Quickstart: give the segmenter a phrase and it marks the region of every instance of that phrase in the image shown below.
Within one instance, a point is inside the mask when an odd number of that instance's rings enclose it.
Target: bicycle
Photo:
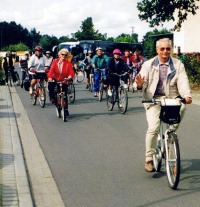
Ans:
[[[75,87],[73,83],[73,79],[70,79],[68,82],[68,96],[70,103],[74,103],[75,99]]]
[[[109,96],[108,94],[108,90],[106,93],[107,102],[107,106],[109,111],[112,111],[116,102],[117,102],[118,106],[118,109],[121,114],[125,114],[127,110],[128,104],[128,96],[127,91],[124,87],[123,84],[123,80],[122,82],[121,77],[127,75],[127,72],[123,73],[125,74],[120,75],[116,73],[113,73],[113,75],[115,75],[119,77],[120,79],[120,86],[117,88],[115,85],[111,87],[112,96]]]
[[[18,87],[20,84],[20,80],[18,72],[13,70],[11,73],[11,70],[8,70],[8,82],[11,88],[14,84],[15,83],[17,82]],[[15,79],[16,81],[13,80],[13,78],[15,75]]]
[[[103,91],[105,90],[106,92],[106,89],[104,87],[105,73],[105,69],[101,69],[97,68],[98,72],[99,70],[101,74],[101,77],[99,83],[99,87],[98,96],[100,103],[102,101],[103,95]]]
[[[62,82],[56,82],[55,92],[56,102],[56,113],[58,118],[59,118],[63,117],[62,118],[65,123],[67,120],[68,115],[69,117],[68,106],[68,85],[66,84],[62,84],[68,79],[64,79],[66,80]],[[63,86],[66,86],[66,90],[65,90]]]
[[[161,99],[143,100],[142,103],[149,103],[156,104],[160,105],[161,109],[160,116],[160,130],[157,139],[157,143],[155,151],[155,155],[154,153],[153,158],[154,167],[156,172],[160,172],[161,167],[162,163],[162,159],[165,159],[167,177],[169,185],[170,188],[176,190],[179,183],[180,175],[180,166],[181,168],[180,159],[180,151],[178,139],[177,135],[175,131],[175,127],[174,124],[176,124],[180,123],[180,114],[181,102],[184,102],[185,99],[181,98],[182,99]],[[163,129],[166,128],[166,130]]]
[[[137,71],[136,67],[132,67],[132,70],[130,71],[132,71],[130,75],[131,77],[130,76],[131,80],[131,85],[129,80],[128,91],[131,91],[133,94],[135,91],[134,84],[137,73]]]
[[[84,72],[86,65],[83,61],[79,61],[78,64],[78,66],[76,70],[75,71],[75,75],[73,79],[75,84],[77,82],[80,83],[84,80],[85,76],[85,72]]]
[[[42,108],[46,107],[45,106],[46,100],[46,95],[44,83],[44,72],[36,72],[36,73],[39,78],[38,78],[33,90],[33,93],[31,95],[31,100],[33,105],[36,105],[37,99],[37,98],[39,99],[39,103]]]
[[[93,92],[94,84],[94,74],[90,74],[90,78],[89,81],[90,79],[88,90],[91,92]]]

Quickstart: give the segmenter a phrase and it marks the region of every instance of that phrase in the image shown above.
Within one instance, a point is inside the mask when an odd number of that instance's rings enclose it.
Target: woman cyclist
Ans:
[[[75,73],[72,66],[72,63],[67,60],[68,59],[69,51],[66,49],[61,49],[58,54],[59,57],[54,60],[51,66],[50,70],[48,74],[48,86],[50,101],[51,103],[55,103],[55,98],[54,89],[56,85],[56,82],[52,82],[54,81],[63,82],[63,90],[66,91],[67,89],[67,80],[68,80],[74,77]]]
[[[115,49],[113,52],[113,57],[111,58],[106,66],[106,70],[107,78],[104,83],[107,85],[109,85],[108,94],[110,96],[112,96],[111,87],[114,85],[118,88],[120,84],[119,79],[119,77],[114,75],[113,73],[122,74],[129,71],[129,69],[126,63],[122,60],[120,56],[121,56],[121,51],[119,49]],[[127,77],[126,76],[122,77],[122,78],[126,85],[127,81]]]

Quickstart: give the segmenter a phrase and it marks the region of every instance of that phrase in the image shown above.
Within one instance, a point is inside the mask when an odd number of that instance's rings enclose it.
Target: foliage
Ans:
[[[189,81],[190,81],[192,85],[196,85],[200,86],[200,61],[197,61],[196,55],[182,55],[180,58],[180,59],[183,63],[186,69],[189,79]]]
[[[80,26],[81,30],[81,31],[76,32],[74,35],[75,39],[80,40],[98,40],[96,39],[102,40],[106,40],[105,36],[100,33],[99,34],[97,29],[95,32],[94,26],[92,20],[91,16],[90,18],[89,16],[86,20],[82,21],[82,25]]]
[[[50,52],[52,49],[52,45],[58,45],[59,41],[58,40],[55,36],[50,37],[49,35],[44,35],[40,38],[39,45],[42,46],[45,51],[49,50]]]
[[[20,43],[12,45],[6,46],[8,47],[3,48],[4,51],[15,51],[13,52],[18,51],[25,51],[29,50],[29,46],[28,48],[24,43],[20,42]]]
[[[175,21],[175,16],[177,10],[177,19],[178,19],[174,28],[175,29],[173,30],[180,29],[183,22],[187,19],[187,15],[190,13],[194,15],[196,12],[197,8],[198,10],[198,6],[196,6],[196,2],[200,0],[149,0],[142,0],[142,2],[137,3],[137,7],[139,11],[140,12],[139,17],[141,20],[145,20],[149,23],[150,27],[158,26],[164,22],[169,21]]]
[[[134,43],[138,43],[138,34],[135,34],[135,33],[131,35],[122,33],[123,34],[119,35],[116,39],[115,37],[115,42],[125,42]]]
[[[147,58],[151,58],[155,56],[156,54],[157,56],[156,49],[156,42],[158,38],[155,38],[152,36],[157,35],[168,34],[171,32],[166,29],[163,29],[159,31],[160,30],[155,29],[151,32],[147,32],[145,36],[143,38],[143,52],[144,56],[149,57]]]

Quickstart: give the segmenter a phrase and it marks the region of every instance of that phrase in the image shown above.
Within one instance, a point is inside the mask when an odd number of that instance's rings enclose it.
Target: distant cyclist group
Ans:
[[[144,105],[146,112],[146,116],[148,123],[148,128],[146,136],[145,171],[150,172],[155,171],[155,154],[158,134],[160,125],[161,113],[166,115],[168,111],[163,112],[160,107],[150,100],[172,99],[179,96],[183,98],[180,106],[180,119],[176,112],[177,121],[175,127],[175,131],[178,127],[178,123],[182,120],[185,110],[185,105],[192,102],[191,92],[187,75],[183,63],[179,60],[170,56],[172,46],[168,38],[164,38],[156,41],[156,51],[158,55],[151,59],[146,61],[140,54],[140,50],[131,51],[127,49],[123,52],[116,48],[113,51],[112,57],[108,57],[100,46],[96,48],[96,55],[89,50],[86,54],[75,57],[70,53],[70,48],[63,48],[58,53],[58,58],[53,59],[48,50],[44,56],[43,49],[40,45],[35,47],[35,53],[31,56],[26,52],[25,58],[20,60],[19,64],[22,71],[21,86],[28,90],[32,98],[37,84],[37,80],[43,80],[47,83],[50,101],[51,103],[56,105],[57,109],[57,114],[60,118],[61,111],[65,121],[65,116],[69,116],[67,98],[69,83],[72,83],[77,70],[82,64],[86,65],[85,69],[86,77],[86,89],[93,86],[94,97],[101,96],[101,84],[106,92],[109,110],[112,110],[113,102],[118,102],[118,106],[122,113],[125,113],[125,109],[120,109],[128,107],[123,105],[123,101],[127,102],[127,98],[126,91],[132,88],[143,91]],[[9,65],[13,67],[13,60],[6,57],[3,62],[4,70]],[[176,165],[176,171],[173,166],[173,176],[176,176],[178,170]],[[176,188],[178,181],[176,181],[176,185],[171,188]],[[8,81],[7,72],[6,73],[6,82]],[[174,112],[171,112],[169,116],[173,116]],[[170,144],[174,144],[173,140]]]

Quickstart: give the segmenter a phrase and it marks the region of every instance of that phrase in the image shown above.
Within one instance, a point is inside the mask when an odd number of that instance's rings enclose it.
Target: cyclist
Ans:
[[[101,47],[97,47],[96,50],[96,56],[95,54],[92,60],[92,66],[94,69],[94,97],[97,97],[97,93],[99,90],[99,82],[101,78],[101,71],[97,70],[98,69],[105,69],[106,65],[108,61],[108,57],[103,53],[103,49]],[[105,71],[103,75],[104,76],[106,76]]]
[[[188,78],[186,73],[185,68],[181,61],[177,59],[169,56],[172,48],[171,41],[167,38],[157,40],[156,45],[156,50],[158,55],[144,63],[140,72],[136,77],[136,81],[138,90],[141,89],[144,93],[143,95],[145,99],[150,99],[154,98],[156,99],[169,98],[173,98],[180,95],[181,97],[185,98],[185,103],[189,105],[192,101],[190,88]],[[156,105],[144,104],[146,112],[146,116],[148,124],[148,129],[146,133],[146,147],[145,170],[148,172],[154,172],[153,159],[153,155],[155,151],[157,137],[159,132],[160,122],[159,116],[160,114],[160,106]],[[182,120],[185,110],[185,104],[182,104],[180,113]],[[177,124],[176,128],[179,126]]]
[[[50,70],[48,74],[48,85],[50,101],[52,104],[55,103],[55,98],[54,89],[56,85],[56,84],[53,80],[62,82],[65,81],[65,78],[69,80],[70,79],[74,77],[75,73],[72,66],[72,63],[67,60],[68,58],[69,52],[67,49],[63,48],[58,52],[58,56],[60,56],[54,60],[51,66]],[[66,81],[63,87],[63,90],[67,90],[67,81]]]
[[[106,66],[106,74],[108,74],[107,77],[106,81],[104,83],[108,85],[109,85],[108,94],[110,96],[112,96],[111,88],[114,84],[117,88],[120,86],[119,77],[114,75],[113,74],[113,73],[122,74],[129,71],[129,69],[126,63],[122,60],[120,56],[121,56],[121,51],[119,49],[115,49],[113,52],[113,56],[109,61]],[[128,77],[124,76],[122,78],[126,85],[127,81],[127,78]]]
[[[29,53],[26,52],[25,55],[25,57],[20,59],[19,64],[20,69],[21,67],[21,88],[23,88],[23,84],[25,79],[26,73],[26,72],[28,69],[29,54]]]
[[[28,62],[29,73],[29,77],[31,81],[30,84],[29,93],[31,94],[33,93],[33,89],[35,85],[38,78],[40,77],[40,79],[45,79],[47,78],[46,73],[48,73],[49,69],[49,62],[47,60],[46,56],[42,54],[43,48],[40,46],[36,46],[35,49],[35,54],[33,54]]]
[[[129,80],[129,84],[131,88],[132,86],[132,82],[133,68],[132,69],[133,55],[132,57],[131,53],[129,49],[127,49],[124,51],[124,55],[122,56],[122,60],[124,60],[124,61],[127,65],[129,67],[130,73],[128,78]]]
[[[90,50],[89,49],[88,54],[85,59],[84,62],[86,65],[86,70],[85,68],[86,76],[86,89],[90,88],[89,87],[90,79],[89,81],[90,74],[93,74],[92,67],[92,51]]]
[[[14,66],[15,62],[14,57],[13,59],[10,52],[7,52],[5,57],[3,58],[2,63],[2,68],[4,69],[6,78],[5,81],[6,79],[6,85],[8,85],[8,72],[9,70],[12,76],[13,82],[16,82],[17,80],[16,75],[15,77],[14,68],[15,70]]]
[[[51,56],[51,52],[50,51],[46,51],[45,55],[46,55],[49,67],[50,65],[51,67],[51,65],[53,61],[53,57]]]

